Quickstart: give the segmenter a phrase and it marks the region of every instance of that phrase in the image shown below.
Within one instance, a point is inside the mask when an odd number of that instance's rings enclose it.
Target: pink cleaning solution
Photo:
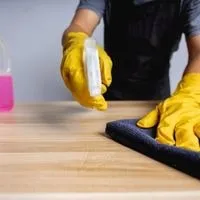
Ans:
[[[0,74],[0,112],[5,112],[10,111],[13,107],[14,103],[13,86],[13,80],[11,75],[9,74]]]

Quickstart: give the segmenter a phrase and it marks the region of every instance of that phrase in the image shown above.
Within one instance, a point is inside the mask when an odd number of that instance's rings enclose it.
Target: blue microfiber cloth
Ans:
[[[140,128],[136,125],[137,119],[126,119],[122,120],[118,120],[109,122],[106,125],[106,134],[110,136],[112,139],[121,144],[137,151],[156,160],[168,165],[187,174],[196,178],[200,179],[200,153],[183,149],[178,147],[161,144],[154,139],[156,135],[156,127],[148,129],[144,129]]]

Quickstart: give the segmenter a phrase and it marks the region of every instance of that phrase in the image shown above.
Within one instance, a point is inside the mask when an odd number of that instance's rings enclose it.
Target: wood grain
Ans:
[[[11,113],[0,113],[0,199],[107,199],[142,199],[174,199],[200,199],[200,182],[197,180],[121,145],[113,141],[104,134],[105,126],[108,121],[133,118],[142,116],[152,109],[158,102],[129,102],[109,102],[109,109],[104,112],[86,109],[80,106],[75,102],[53,102],[33,104],[18,104]]]

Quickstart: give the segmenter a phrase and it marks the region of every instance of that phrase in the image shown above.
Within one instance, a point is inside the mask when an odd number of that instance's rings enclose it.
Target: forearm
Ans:
[[[100,18],[96,13],[91,10],[87,9],[81,9],[77,11],[74,16],[71,23],[64,32],[62,38],[62,44],[64,44],[64,43],[67,38],[67,34],[70,32],[83,32],[90,36],[92,35],[95,29],[99,23],[100,22]]]
[[[189,59],[188,65],[187,66],[184,72],[184,74],[187,73],[200,73],[200,52],[196,54],[196,55]]]
[[[200,35],[199,35],[192,37],[188,37],[186,41],[187,41],[188,53],[188,63],[184,72],[184,74],[187,73],[200,73]]]

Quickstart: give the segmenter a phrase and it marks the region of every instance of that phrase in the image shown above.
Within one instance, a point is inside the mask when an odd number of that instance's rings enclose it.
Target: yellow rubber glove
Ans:
[[[71,92],[73,96],[82,106],[99,110],[107,110],[107,103],[102,95],[95,97],[91,97],[88,90],[87,83],[84,72],[83,60],[83,56],[84,40],[88,37],[85,33],[79,32],[69,32],[67,38],[67,40],[64,45],[63,52],[63,56],[60,69],[62,77],[67,87]],[[112,66],[112,62],[110,58],[102,48],[98,46],[98,50],[100,63],[100,68],[102,80],[102,94],[106,92],[108,87],[110,86],[112,80],[111,73]]]
[[[200,151],[200,145],[199,141],[200,137],[200,73],[187,73],[179,83],[176,90],[170,97],[158,104],[155,109],[138,121],[137,125],[142,128],[149,128],[157,125],[157,133],[156,140],[161,143],[169,145],[174,145],[178,147],[195,151]]]

